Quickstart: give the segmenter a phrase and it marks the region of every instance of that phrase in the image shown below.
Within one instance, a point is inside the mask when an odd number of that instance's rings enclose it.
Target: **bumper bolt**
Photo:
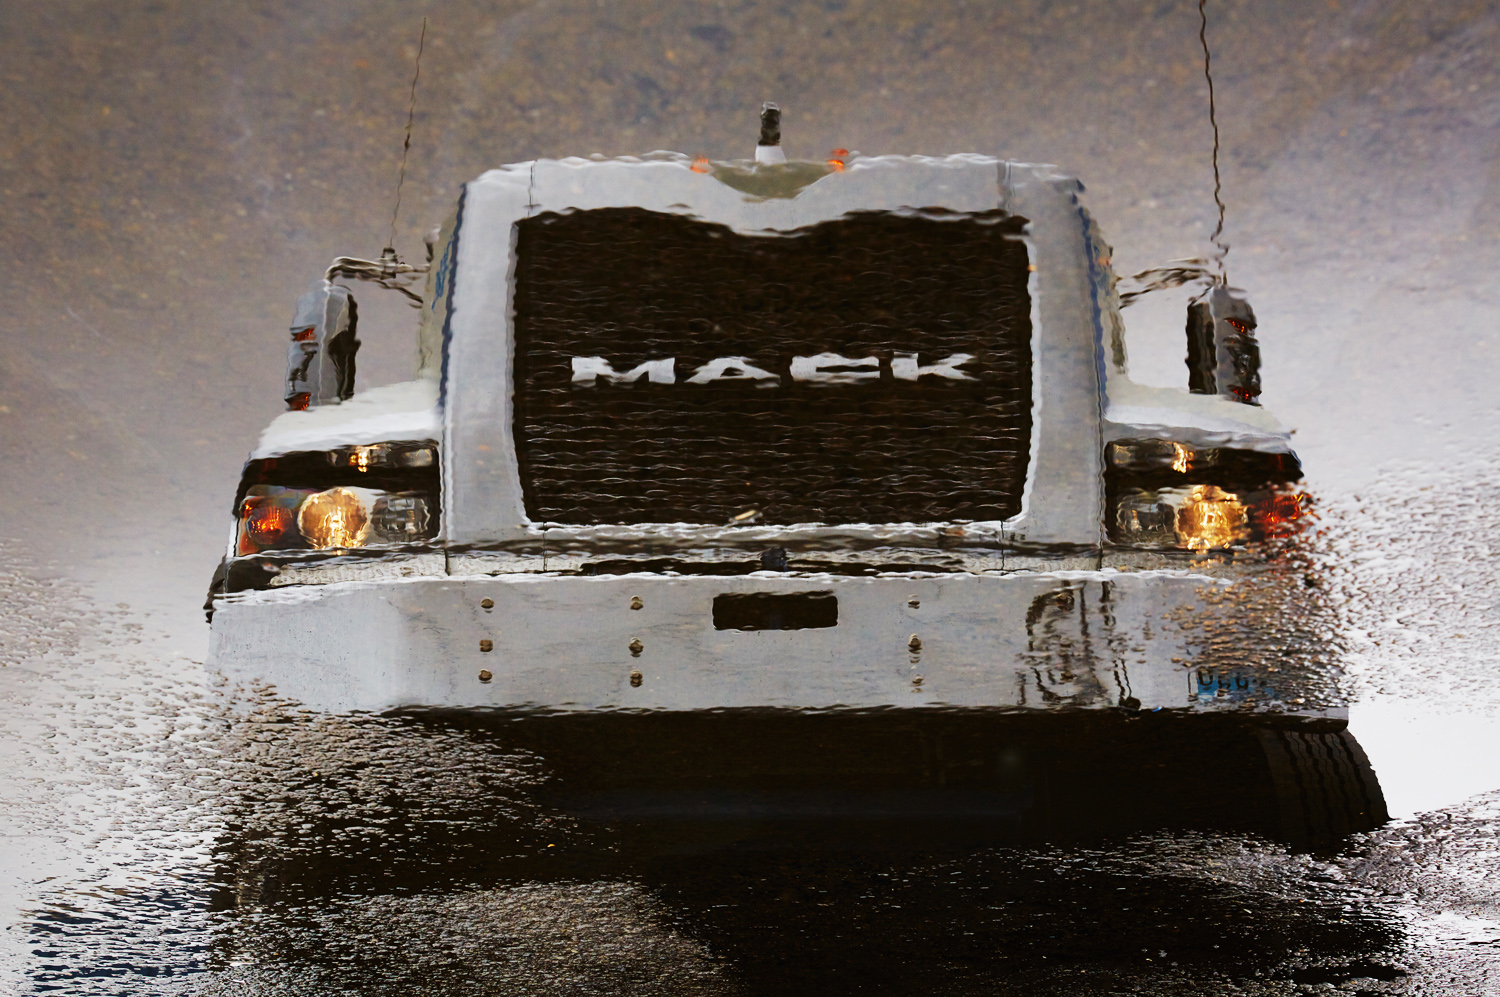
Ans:
[[[493,609],[494,605],[493,599],[486,597],[480,601],[481,608],[488,611]]]
[[[908,642],[908,649],[912,654],[919,653],[922,649],[922,642],[918,635],[912,634]]]
[[[629,682],[632,687],[640,687],[643,682],[643,674],[639,671],[632,671],[629,676]]]
[[[492,677],[492,673],[486,669],[481,669],[478,674],[479,681],[483,683],[487,683],[491,681]]]
[[[493,641],[490,639],[481,639],[479,642],[479,648],[481,652],[490,652],[493,648]]]
[[[643,600],[638,596],[633,596],[630,601],[630,609],[635,610],[639,610],[643,608]]]
[[[632,657],[639,657],[643,650],[643,645],[639,638],[633,638],[628,646]]]

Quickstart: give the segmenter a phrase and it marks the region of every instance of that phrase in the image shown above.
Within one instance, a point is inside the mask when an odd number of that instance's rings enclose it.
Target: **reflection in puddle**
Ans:
[[[215,664],[234,677],[222,701],[169,714],[128,832],[114,837],[129,874],[56,885],[28,916],[36,984],[74,989],[93,977],[183,976],[212,991],[334,993],[369,985],[418,991],[779,993],[843,988],[918,989],[940,970],[948,991],[1086,993],[1196,988],[1213,979],[1309,985],[1399,981],[1410,952],[1405,922],[1371,897],[1365,865],[1334,855],[1387,820],[1380,784],[1345,722],[1344,637],[1287,434],[1259,410],[1237,301],[1210,301],[1196,394],[1168,395],[1128,382],[1121,357],[1101,386],[1091,352],[1069,352],[1061,327],[1095,345],[1094,302],[1079,302],[1031,347],[1032,266],[1019,215],[986,209],[881,216],[847,212],[769,237],[635,209],[543,213],[522,220],[516,366],[473,313],[441,391],[429,376],[340,406],[294,403],[249,463],[235,507],[236,543],[213,592]],[[633,326],[575,343],[598,301],[538,309],[534,296],[568,300],[547,237],[581,257],[597,232],[654,228],[662,242],[721,243],[723,277],[686,286],[666,269],[634,284],[635,324],[664,326],[648,356]],[[926,252],[920,292],[837,277],[870,272],[892,230],[951,250],[963,237],[1006,261],[1009,284],[973,294],[973,314],[925,334],[943,347],[928,354],[867,329],[899,303],[932,312],[943,291],[975,283],[974,252]],[[1049,178],[1033,213],[1065,219],[1063,272],[1110,294],[1088,221]],[[786,333],[772,360],[661,313],[673,292],[683,313],[723,306],[743,336]],[[848,303],[863,302],[858,338],[828,346],[778,318],[790,311],[848,322]],[[774,244],[790,277],[745,288],[729,278]],[[949,165],[992,202],[1000,164],[975,156]],[[515,383],[518,437],[489,402],[505,383]],[[176,852],[147,849],[142,826],[161,813]],[[819,298],[796,294],[796,271],[828,265]],[[627,241],[593,264],[612,271],[643,255]],[[917,190],[930,163],[883,164]],[[513,175],[488,195],[529,211]],[[1214,367],[1207,326],[1237,330]],[[976,474],[968,435],[983,440],[990,475]],[[498,469],[519,479],[497,514]],[[126,732],[116,750],[137,755],[145,742]],[[531,168],[554,186],[565,165]]]
[[[1491,496],[1500,485],[1500,458],[1479,452],[1467,464],[1394,465],[1384,476],[1327,510],[1320,540],[1320,559],[1339,598],[1339,621],[1351,683],[1350,723],[1379,770],[1395,818],[1406,818],[1459,804],[1500,784],[1500,709],[1497,705],[1494,662],[1500,659],[1500,619],[1495,612],[1496,516]]]
[[[1409,700],[1381,696],[1360,700],[1350,706],[1350,725],[1369,754],[1379,775],[1391,817],[1404,819],[1450,807],[1500,786],[1500,756],[1493,747],[1500,743],[1500,719],[1493,715],[1436,708]]]
[[[1296,985],[1381,994],[1402,986],[1418,942],[1485,957],[1495,946],[1493,800],[1368,833],[1387,794],[1403,815],[1485,788],[1485,723],[1449,716],[1492,709],[1492,484],[1473,473],[1434,485],[1429,468],[1402,474],[1355,515],[1328,518],[1317,543],[1285,535],[1311,511],[1287,467],[1230,476],[1214,439],[1184,441],[1134,429],[1114,440],[1151,458],[1108,466],[1102,526],[1121,547],[1110,560],[993,543],[961,527],[895,553],[880,539],[662,545],[552,531],[535,545],[455,547],[451,563],[476,584],[455,673],[513,700],[518,670],[564,661],[543,627],[516,627],[495,576],[527,562],[601,581],[639,571],[708,577],[696,607],[674,606],[663,590],[618,589],[622,633],[602,634],[609,697],[663,695],[673,628],[687,618],[706,628],[715,604],[755,571],[838,575],[1059,572],[1005,605],[1015,626],[1006,641],[968,640],[987,602],[925,578],[864,607],[843,593],[838,624],[890,618],[876,699],[951,708],[912,720],[879,714],[766,719],[745,711],[704,718],[321,717],[269,710],[251,717],[198,695],[196,674],[146,650],[100,662],[77,637],[102,621],[77,593],[60,612],[24,583],[7,586],[5,638],[27,648],[5,673],[7,768],[7,909],[23,907],[31,983],[68,992],[767,992],[893,990],[1004,993],[1287,993]],[[398,452],[347,439],[315,455],[350,447],[349,481],[275,482],[245,493],[243,554],[269,552],[253,589],[368,580],[374,562],[331,551],[432,541],[439,521],[438,453],[376,487],[371,480]],[[967,384],[963,348],[922,357],[910,343],[804,345],[754,367],[787,388],[910,387],[907,376]],[[706,506],[716,524],[784,524],[806,500],[772,461],[744,478],[670,482],[681,507]],[[187,408],[191,376],[166,394],[145,388],[102,346],[81,352],[42,317],[46,364],[76,382]],[[832,628],[831,605],[763,600],[726,614],[724,635],[782,640]],[[1369,274],[1368,247],[1421,242],[1409,177],[1394,169],[1402,240],[1321,235],[1303,223],[1271,226],[1277,245],[1359,246],[1351,288]],[[1380,788],[1338,718],[1353,691],[1394,690],[1406,732],[1393,743],[1353,715],[1383,777]],[[833,160],[775,174],[720,170],[719,183],[757,198],[787,199],[859,164],[840,149]],[[1201,342],[1192,373],[1203,393],[1258,397],[1251,349]],[[893,491],[835,424],[826,436],[840,501],[873,508]],[[593,374],[601,393],[642,363],[666,387],[663,358],[627,358],[628,335],[559,372]],[[960,710],[965,670],[997,685],[1046,716],[977,718]],[[1374,347],[1381,322],[1363,323],[1340,382],[1412,361]],[[672,369],[674,390],[697,377],[755,373],[725,360],[753,351],[719,344]],[[577,471],[537,392],[535,467]],[[79,233],[111,229],[111,252],[138,223],[38,215],[84,259]],[[1466,52],[1473,34],[1415,20],[1384,66],[1408,66],[1424,32]],[[1368,202],[1369,184],[1310,183],[1306,160],[1282,167],[1298,187]],[[739,314],[783,315],[787,281],[735,302]],[[443,552],[389,561],[390,578],[442,573]],[[1148,420],[1151,396],[1114,383],[1115,416]],[[246,241],[253,264],[206,255],[210,273],[264,272],[265,245]],[[193,183],[174,183],[141,211],[174,218]],[[1392,142],[1405,155],[1425,144],[1480,178],[1452,141]],[[997,481],[972,507],[1014,508],[1014,482]],[[284,252],[289,232],[266,192],[254,211],[275,217],[273,251]],[[723,53],[737,33],[707,24],[691,32]],[[1124,116],[1110,155],[1129,155],[1139,123]],[[1348,18],[1333,18],[1320,46],[1343,52]],[[549,514],[567,512],[567,496],[535,477]],[[520,46],[507,23],[503,48],[554,54],[567,40]],[[1426,981],[1441,993],[1477,992],[1444,976],[1457,957]],[[344,64],[342,39],[298,67]],[[100,356],[99,376],[81,376],[66,351]],[[1409,92],[1437,107],[1451,97],[1407,84],[1373,99]],[[1172,385],[1180,386],[1180,307],[1173,319]],[[413,417],[402,440],[423,441],[431,423]],[[937,22],[912,33],[926,41],[956,32]],[[1462,233],[1464,220],[1433,212],[1437,228]],[[259,170],[244,123],[243,172]],[[223,174],[187,161],[173,177]],[[77,293],[107,293],[76,270]],[[1449,91],[1458,63],[1430,75]],[[590,447],[619,440],[590,424]],[[802,452],[798,472],[829,470]],[[993,435],[1021,431],[1011,411]],[[1176,584],[1184,599],[1151,601]],[[182,293],[183,315],[205,302]]]
[[[1257,405],[1259,360],[1248,305],[1219,287],[1194,306],[1188,391],[1164,392],[1129,381],[1106,248],[1066,177],[985,156],[856,158],[791,196],[751,197],[678,155],[539,162],[485,173],[438,239],[423,305],[424,365],[412,383],[351,395],[353,315],[327,285],[304,299],[293,325],[286,413],[265,433],[236,494],[234,548],[214,582],[212,670],[228,677],[212,743],[219,792],[187,820],[212,859],[133,909],[208,908],[208,923],[179,917],[188,972],[206,968],[215,986],[336,992],[375,979],[395,988],[762,992],[920,985],[938,959],[950,990],[1087,992],[1214,976],[1308,983],[1399,977],[1405,936],[1383,907],[1357,911],[1318,878],[1332,851],[1387,820],[1378,781],[1344,722],[1345,697],[1326,585],[1301,529],[1310,511],[1288,433]],[[33,920],[46,983],[72,983],[65,949],[99,930],[83,897],[61,897]]]
[[[1273,842],[1308,839],[1315,824],[1323,844],[1378,821],[1378,796],[1357,748],[1337,730],[1290,732],[1227,718],[1062,713],[1041,717],[771,716],[481,718],[458,714],[372,720],[301,720],[269,714],[238,725],[223,745],[238,774],[230,827],[216,842],[210,973],[261,991],[333,992],[372,977],[392,984],[502,993],[541,982],[565,992],[658,986],[669,992],[770,993],[805,987],[917,987],[938,961],[953,992],[1095,992],[1211,977],[1302,980],[1397,976],[1402,936],[1379,906],[1351,916],[1339,891],[1307,881],[1311,860]]]
[[[1340,837],[1378,822],[1378,787],[1337,720],[1299,723],[1217,707],[1260,702],[1257,691],[1294,673],[1304,694],[1337,695],[1318,598],[1298,557],[1244,587],[1211,586],[1193,619],[1194,665],[1175,664],[1177,679],[1208,708],[1195,714],[1078,707],[1114,681],[1100,630],[1079,623],[1105,607],[1101,582],[1081,580],[1053,589],[1028,612],[1033,690],[1058,696],[1055,708],[1034,715],[927,714],[514,717],[441,712],[385,717],[310,716],[261,697],[249,704],[138,696],[138,687],[183,688],[167,666],[60,670],[72,731],[95,731],[88,741],[27,740],[63,749],[27,763],[31,772],[65,771],[81,791],[72,815],[96,814],[103,831],[28,900],[28,973],[35,984],[77,992],[338,993],[370,984],[428,992],[634,992],[777,993],[814,988],[922,989],[937,966],[952,993],[1222,992],[1223,983],[1399,985],[1412,959],[1410,938],[1483,929],[1409,918],[1395,898],[1433,884],[1426,865],[1474,862],[1448,852],[1407,852],[1398,833]],[[1253,648],[1246,622],[1293,595],[1309,600],[1298,625]],[[31,694],[45,723],[50,694]],[[1305,848],[1350,847],[1343,859]],[[91,773],[94,757],[118,760]]]

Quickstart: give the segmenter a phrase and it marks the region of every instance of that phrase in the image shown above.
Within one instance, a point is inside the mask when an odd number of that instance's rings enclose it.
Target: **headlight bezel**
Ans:
[[[430,548],[440,538],[442,505],[439,450],[432,441],[385,441],[317,451],[298,451],[255,460],[247,463],[236,499],[235,555],[241,557],[265,554],[292,556]]]
[[[1165,439],[1139,438],[1113,441],[1106,448],[1105,487],[1107,540],[1114,546],[1138,550],[1203,552],[1238,548],[1265,539],[1287,535],[1311,510],[1310,496],[1293,486],[1301,477],[1301,466],[1294,454],[1222,447],[1202,447]]]

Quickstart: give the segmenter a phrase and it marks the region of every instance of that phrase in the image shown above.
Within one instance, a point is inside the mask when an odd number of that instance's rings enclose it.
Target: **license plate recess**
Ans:
[[[805,592],[783,593],[760,592],[750,593],[720,594],[713,601],[713,620],[715,629],[747,631],[812,629],[836,627],[838,623],[838,599],[830,592]]]

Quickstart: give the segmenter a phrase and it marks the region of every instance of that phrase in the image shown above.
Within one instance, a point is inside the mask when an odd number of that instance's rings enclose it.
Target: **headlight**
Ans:
[[[435,447],[429,445],[398,443],[380,443],[369,445],[358,445],[327,451],[326,455],[329,466],[340,468],[353,468],[360,472],[377,472],[383,469],[417,469],[434,467],[436,455]]]
[[[1276,491],[1249,506],[1252,522],[1258,534],[1268,537],[1286,536],[1297,530],[1301,521],[1313,515],[1311,495],[1294,491]]]
[[[420,493],[392,493],[370,488],[338,486],[323,490],[260,486],[253,486],[242,503],[236,553],[241,557],[272,550],[331,550],[425,542],[434,538],[437,524],[430,497]]]
[[[1258,538],[1284,536],[1296,529],[1297,521],[1308,515],[1310,500],[1304,493],[1281,490],[1260,489],[1253,492],[1232,493],[1210,484],[1154,489],[1128,489],[1115,496],[1110,535],[1114,542],[1138,548],[1204,550],[1223,549]]]
[[[1189,488],[1176,517],[1176,532],[1181,545],[1193,550],[1205,550],[1229,547],[1248,538],[1246,507],[1235,494],[1226,492],[1213,485],[1196,485]]]
[[[240,505],[240,526],[236,554],[242,556],[266,550],[294,548],[302,546],[302,539],[297,528],[297,510],[307,494],[305,490],[253,488]]]
[[[236,556],[247,556],[270,551],[334,551],[395,545],[422,545],[436,539],[441,519],[441,474],[439,449],[433,441],[379,441],[318,451],[295,451],[249,461],[243,473],[235,515],[238,521]]]
[[[366,540],[370,518],[369,507],[373,504],[368,490],[337,487],[308,496],[303,502],[298,512],[298,527],[302,535],[314,548],[321,549],[354,547],[363,546]]]
[[[1183,487],[1126,491],[1116,499],[1113,534],[1116,541],[1138,547],[1206,550],[1230,547],[1249,538],[1247,507],[1237,494],[1226,492],[1214,485],[1192,485]]]
[[[369,489],[338,487],[307,496],[298,512],[298,526],[302,535],[314,548],[323,549],[414,542],[429,538],[430,517],[426,499],[416,495],[393,495]]]
[[[378,540],[389,543],[413,542],[428,537],[431,518],[425,497],[413,495],[383,495],[375,501],[370,520],[371,531]]]
[[[1204,448],[1165,439],[1129,439],[1111,442],[1106,449],[1105,483],[1109,511],[1106,524],[1111,542],[1136,548],[1202,551],[1229,548],[1249,541],[1289,534],[1309,509],[1308,497],[1288,486],[1300,477],[1300,466],[1294,454],[1227,448]]]

